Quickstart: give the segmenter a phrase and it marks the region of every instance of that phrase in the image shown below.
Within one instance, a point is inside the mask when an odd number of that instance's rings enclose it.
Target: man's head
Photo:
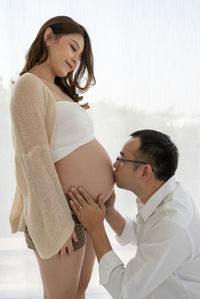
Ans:
[[[148,129],[134,132],[130,136],[132,137],[124,146],[117,161],[114,164],[115,170],[116,183],[118,187],[125,189],[130,190],[134,192],[142,184],[158,182],[164,182],[174,175],[177,168],[178,162],[178,152],[177,148],[174,143],[170,140],[169,136],[157,131],[153,130],[146,130]],[[126,160],[133,160],[131,161],[123,161]]]

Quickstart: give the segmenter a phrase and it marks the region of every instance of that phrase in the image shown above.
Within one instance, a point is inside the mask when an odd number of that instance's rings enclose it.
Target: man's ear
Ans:
[[[52,30],[51,27],[49,27],[45,30],[44,37],[44,41],[46,45],[46,47],[49,47],[50,45],[50,41],[54,35]]]
[[[152,168],[150,164],[145,164],[142,168],[141,180],[144,182],[148,181],[150,178],[152,174]]]

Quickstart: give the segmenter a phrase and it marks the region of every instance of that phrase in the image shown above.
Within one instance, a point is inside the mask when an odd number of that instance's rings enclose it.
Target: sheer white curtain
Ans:
[[[198,205],[200,205],[200,186],[199,182],[200,164],[200,106],[199,102],[200,94],[200,0],[100,0],[74,0],[41,1],[37,0],[2,0],[0,4],[0,33],[1,38],[0,57],[0,126],[1,142],[0,153],[1,163],[0,196],[1,200],[0,219],[0,298],[18,298],[41,297],[42,291],[38,269],[33,254],[25,246],[22,234],[11,236],[8,217],[15,186],[13,149],[11,139],[9,108],[9,82],[11,78],[15,78],[23,66],[25,54],[41,25],[49,18],[58,15],[68,15],[86,27],[90,35],[94,52],[95,72],[97,83],[84,97],[91,105],[90,113],[93,119],[97,138],[105,146],[113,161],[132,132],[139,129],[150,128],[162,131],[170,135],[179,148],[180,155],[177,179],[181,181],[193,196]],[[117,189],[117,206],[124,215],[133,216],[136,212],[134,195],[126,191]],[[97,298],[98,294],[103,298],[110,298],[107,294],[98,284],[97,264],[88,291],[88,298]],[[125,262],[134,256],[135,248],[131,247],[120,248],[116,243],[111,230],[107,228],[113,247]]]

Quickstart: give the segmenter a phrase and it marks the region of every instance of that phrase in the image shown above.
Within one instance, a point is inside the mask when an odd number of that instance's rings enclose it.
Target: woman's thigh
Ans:
[[[91,238],[88,232],[86,232],[87,238],[85,252],[84,258],[82,266],[79,284],[77,292],[77,295],[80,294],[84,293],[87,287],[90,280],[93,268],[95,257],[95,253]]]
[[[40,258],[39,254],[35,251],[34,251],[37,258],[39,264],[42,281],[43,282],[44,294],[47,299],[69,299],[73,298],[76,293],[78,286],[85,250],[85,245],[78,250],[74,251],[72,255],[67,254],[64,258],[60,258],[59,254],[52,258],[44,260]]]

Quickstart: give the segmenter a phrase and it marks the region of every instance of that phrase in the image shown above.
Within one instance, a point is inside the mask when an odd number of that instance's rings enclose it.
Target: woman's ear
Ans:
[[[52,30],[51,27],[49,27],[45,30],[44,37],[44,41],[46,45],[47,49],[50,45],[50,42],[52,38],[54,35]]]

